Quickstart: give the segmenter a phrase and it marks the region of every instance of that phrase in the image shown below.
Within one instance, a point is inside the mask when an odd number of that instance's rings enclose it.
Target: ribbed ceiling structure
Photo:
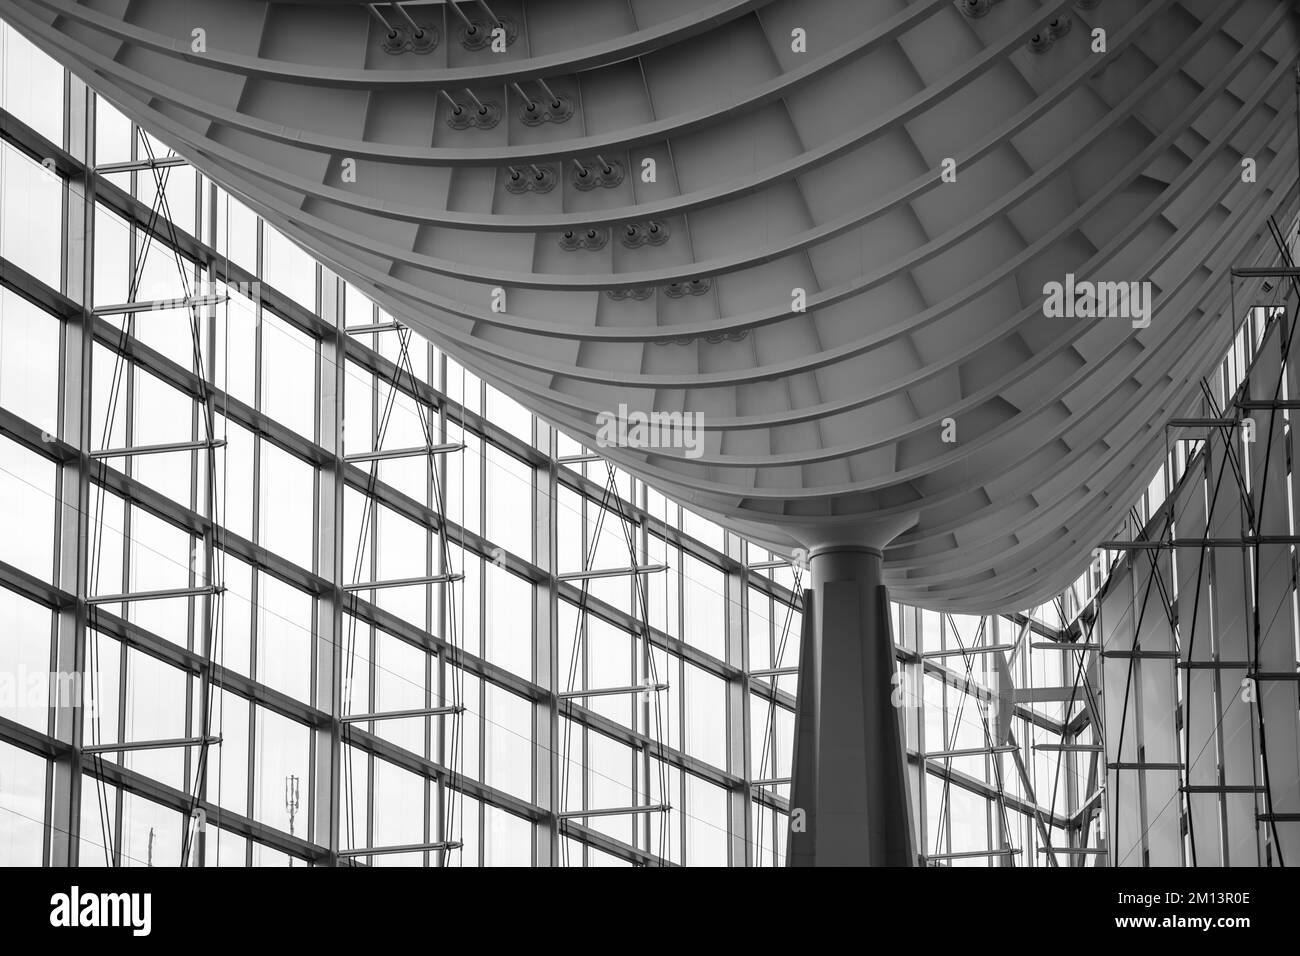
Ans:
[[[503,0],[386,4],[223,0],[4,0],[5,17],[116,105],[408,323],[540,415],[592,446],[602,410],[699,412],[706,437],[698,458],[676,448],[599,450],[692,507],[777,547],[851,541],[869,521],[909,528],[885,550],[891,596],[924,606],[977,611],[1037,604],[1082,572],[1092,547],[1118,523],[1163,454],[1162,424],[1183,410],[1229,339],[1229,267],[1274,260],[1266,217],[1293,209],[1296,162],[1292,69],[1300,44],[1300,16],[1287,0],[915,0]],[[1152,282],[1155,313],[1146,329],[1121,318],[1046,318],[1043,287],[1066,278]],[[1242,158],[1256,161],[1257,182],[1242,182]]]

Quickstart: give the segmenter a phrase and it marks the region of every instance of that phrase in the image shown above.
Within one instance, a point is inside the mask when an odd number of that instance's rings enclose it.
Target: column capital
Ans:
[[[831,517],[802,523],[799,527],[790,530],[802,542],[813,556],[822,552],[851,550],[857,548],[864,548],[879,555],[891,542],[916,524],[919,519],[919,512],[909,512],[904,514],[890,515],[869,519],[844,519]]]

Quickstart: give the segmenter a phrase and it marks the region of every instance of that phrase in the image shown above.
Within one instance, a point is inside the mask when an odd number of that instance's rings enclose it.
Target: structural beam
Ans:
[[[402,330],[405,327],[396,322],[389,321],[348,327],[344,330],[348,335],[352,335]]]
[[[460,451],[465,448],[464,443],[443,443],[440,444],[389,450],[373,451],[346,455],[345,461],[351,464],[366,462],[446,454]]]
[[[385,580],[381,580],[343,585],[343,589],[348,592],[425,585],[439,585],[457,582],[463,580],[463,574],[444,574]]]
[[[88,745],[82,747],[82,752],[89,755],[109,753],[143,751],[163,749],[185,749],[205,745],[218,745],[223,741],[220,736],[178,738],[119,743]]]
[[[663,804],[653,805],[580,810],[560,812],[557,816],[563,820],[588,817],[596,817],[666,812],[670,810],[670,806]]]
[[[181,157],[163,157],[101,164],[94,167],[95,174],[108,175],[136,171],[149,171],[154,169],[188,165],[188,161]]]
[[[568,691],[560,692],[557,696],[561,699],[569,699],[590,697],[624,695],[666,691],[670,685],[666,683],[652,683],[652,684]]]
[[[562,581],[587,580],[654,573],[666,571],[669,566],[661,564],[623,568],[566,572],[558,574],[557,578]]]
[[[344,724],[386,720],[441,716],[463,713],[466,709],[462,704],[437,707],[383,712],[378,712],[340,716],[339,721]]]
[[[977,756],[983,756],[1001,753],[1010,753],[1016,750],[1016,747],[1008,745],[998,745],[990,747],[965,748],[931,752],[925,754],[926,759],[947,758],[957,758]]]
[[[463,844],[459,841],[439,841],[435,842],[383,846],[339,851],[337,855],[342,859],[346,859],[374,855],[387,855],[405,853],[454,850],[462,848]]]
[[[195,587],[102,595],[86,598],[86,604],[91,606],[121,603],[134,603],[148,601],[201,596],[225,592],[224,586],[201,586]]]
[[[137,302],[114,304],[94,307],[94,314],[101,316],[135,314],[146,312],[167,310],[220,304],[228,301],[228,296],[220,294],[185,296],[163,300],[149,300]]]
[[[1107,768],[1111,770],[1135,770],[1158,771],[1182,771],[1182,765],[1176,762],[1154,762],[1120,761],[1107,763]]]
[[[952,657],[977,655],[989,653],[1007,653],[1014,650],[1014,645],[1004,644],[1002,645],[989,645],[924,652],[920,656],[926,660]]]
[[[1022,853],[1021,849],[1006,848],[995,850],[983,850],[963,851],[950,853],[924,854],[921,858],[924,863],[939,861],[1007,857],[1017,856]]]
[[[88,455],[93,459],[106,459],[120,457],[142,456],[187,451],[207,450],[225,447],[227,443],[225,439],[218,439],[211,441],[203,440],[168,443],[140,446],[114,448],[91,451]]]
[[[1279,399],[1277,400],[1241,400],[1235,403],[1239,408],[1250,410],[1300,410],[1300,400],[1292,399],[1285,400]]]

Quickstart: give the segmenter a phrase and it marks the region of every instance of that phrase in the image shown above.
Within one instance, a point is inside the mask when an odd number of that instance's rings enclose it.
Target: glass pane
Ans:
[[[64,182],[57,174],[3,143],[0,147],[0,255],[53,289],[61,289],[61,234]]]
[[[63,127],[64,71],[59,65],[7,24],[0,23],[0,89],[3,93],[0,105],[56,145],[64,145]]]
[[[58,399],[60,339],[60,323],[56,318],[8,289],[0,289],[0,405],[51,435],[58,435]]]
[[[48,760],[0,741],[0,780],[4,780],[4,786],[0,787],[0,867],[41,866],[44,826],[45,784],[48,766]]]

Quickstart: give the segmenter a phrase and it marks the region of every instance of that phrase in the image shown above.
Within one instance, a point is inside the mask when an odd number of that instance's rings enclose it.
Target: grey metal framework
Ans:
[[[393,321],[0,25],[6,70],[31,84],[0,93],[0,481],[4,481],[0,567],[5,677],[25,667],[69,678],[31,707],[0,698],[0,860],[52,864],[777,864],[784,861],[799,642],[801,569],[686,511],[543,424]],[[1081,865],[1104,847],[1065,742],[1088,739],[1094,713],[1060,698],[1060,643],[1083,601],[1073,597],[1026,615],[974,618],[890,606],[920,860],[936,865]],[[112,376],[121,376],[121,410],[108,410]],[[118,280],[137,273],[145,279],[118,295]],[[22,99],[33,89],[57,96],[42,104]],[[33,217],[20,203],[48,198]]]
[[[1201,384],[1200,417],[1172,422],[1166,433],[1166,460],[1148,501],[1104,547],[1123,559],[1100,593],[1092,629],[1105,648],[1107,795],[1116,865],[1284,866],[1300,861],[1300,645],[1300,619],[1297,615],[1297,487],[1293,466],[1294,416],[1300,391],[1296,345],[1298,223],[1270,225],[1281,265],[1233,269],[1233,301],[1243,309],[1228,356]]]

